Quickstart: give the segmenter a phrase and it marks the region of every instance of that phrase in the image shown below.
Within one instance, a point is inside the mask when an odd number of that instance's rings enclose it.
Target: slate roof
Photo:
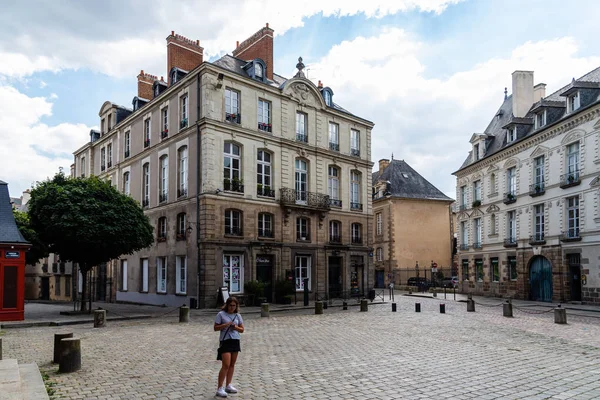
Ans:
[[[529,111],[524,118],[515,118],[512,114],[512,95],[505,98],[502,104],[483,133],[488,136],[485,155],[477,161],[473,161],[472,152],[471,150],[461,166],[455,173],[498,152],[538,133],[543,131],[549,126],[568,118],[589,106],[598,102],[600,97],[596,98],[590,103],[573,113],[568,114],[564,113],[557,119],[550,122],[542,128],[534,129],[533,125],[529,126],[524,134],[519,134],[516,141],[509,143],[506,142],[506,131],[503,127],[512,123],[523,124],[527,125],[531,124],[535,115],[533,111],[537,111],[542,107],[546,107],[563,108],[566,112],[566,98],[562,95],[568,92],[572,88],[600,88],[600,66],[576,80],[572,80],[569,84],[565,86],[532,105]]]
[[[380,176],[380,171],[373,172],[372,177],[373,186],[378,181],[390,181],[391,198],[421,199],[426,200],[436,200],[450,202],[455,201],[448,197],[418,173],[403,160],[392,160],[388,166],[383,171]]]
[[[18,229],[14,218],[8,190],[8,186],[6,182],[0,181],[0,243],[11,244],[28,244]]]

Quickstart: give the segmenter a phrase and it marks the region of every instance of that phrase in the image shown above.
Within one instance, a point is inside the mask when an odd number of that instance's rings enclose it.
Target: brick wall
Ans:
[[[199,40],[193,41],[172,31],[171,34],[167,38],[167,74],[169,74],[172,68],[176,67],[189,72],[195,68],[203,62],[203,49],[200,45]],[[170,86],[171,82],[171,76],[168,76],[168,82]]]
[[[233,56],[249,61],[254,59],[259,58],[265,62],[267,68],[266,75],[268,79],[273,80],[273,29],[269,28],[268,24],[249,38],[237,45],[236,49],[232,52]]]
[[[158,78],[154,75],[148,74],[141,70],[139,75],[137,76],[138,82],[138,97],[150,100],[153,98],[152,88],[153,82]]]

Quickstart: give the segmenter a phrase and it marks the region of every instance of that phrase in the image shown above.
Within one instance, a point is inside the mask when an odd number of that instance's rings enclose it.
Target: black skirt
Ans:
[[[241,352],[240,341],[239,339],[228,339],[223,341],[222,341],[218,350],[217,360],[222,360],[221,355],[222,353],[226,353]]]

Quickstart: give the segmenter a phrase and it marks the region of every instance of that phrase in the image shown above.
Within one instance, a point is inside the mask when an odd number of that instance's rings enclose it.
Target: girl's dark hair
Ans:
[[[230,296],[222,307],[221,310],[223,311],[227,311],[228,309],[228,305],[232,303],[232,301],[236,305],[234,313],[238,313],[239,311],[239,302],[236,297]]]

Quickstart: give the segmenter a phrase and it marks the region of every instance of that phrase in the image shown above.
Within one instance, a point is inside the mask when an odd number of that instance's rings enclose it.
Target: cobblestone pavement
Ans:
[[[390,304],[370,306],[368,313],[361,313],[356,306],[346,311],[331,307],[322,315],[314,315],[311,310],[274,313],[268,319],[256,314],[245,315],[246,332],[242,337],[242,348],[233,383],[240,391],[232,399],[600,399],[600,318],[568,314],[568,325],[555,325],[553,313],[544,308],[514,309],[515,318],[503,318],[502,307],[478,307],[476,313],[467,313],[465,303],[446,301],[446,314],[439,314],[439,300],[397,296],[397,312],[392,314]],[[77,399],[213,399],[220,362],[215,360],[218,335],[212,329],[213,314],[196,313],[189,324],[178,324],[176,315],[146,320],[110,322],[106,328],[94,329],[88,326],[44,327],[5,330],[3,336],[4,358],[17,358],[20,363],[37,362],[56,384],[56,398]],[[81,338],[82,370],[71,374],[57,374],[57,366],[50,364],[54,333],[68,331]],[[422,313],[414,313],[415,302],[421,302]]]

